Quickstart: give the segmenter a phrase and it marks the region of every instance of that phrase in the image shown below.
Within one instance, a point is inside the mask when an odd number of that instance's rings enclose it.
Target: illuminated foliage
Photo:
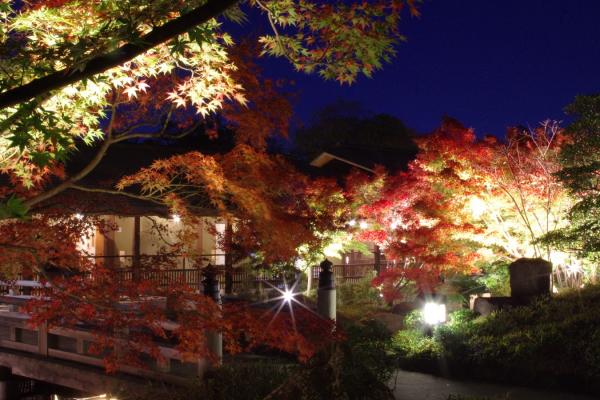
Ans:
[[[119,184],[122,189],[132,185],[140,185],[142,195],[146,198],[167,203],[179,214],[193,219],[194,208],[210,207],[218,209],[221,216],[235,225],[234,238],[245,253],[261,251],[267,262],[292,260],[296,255],[298,247],[303,245],[310,249],[315,249],[321,246],[323,232],[334,231],[343,212],[344,202],[334,182],[327,180],[311,180],[296,171],[280,156],[269,156],[246,145],[239,145],[223,156],[205,156],[197,151],[157,161],[151,166],[132,176],[126,177]]]
[[[567,224],[564,214],[573,202],[554,174],[559,170],[558,153],[565,142],[564,135],[555,123],[546,122],[534,130],[510,129],[505,144],[489,137],[479,141],[472,130],[464,128],[460,123],[447,119],[434,133],[418,140],[420,152],[407,171],[392,177],[386,177],[377,201],[364,203],[358,213],[371,221],[369,229],[360,233],[360,237],[378,243],[384,248],[389,259],[396,260],[396,266],[381,274],[374,284],[381,285],[384,294],[389,300],[399,295],[402,288],[413,281],[421,291],[431,291],[440,281],[440,277],[476,271],[478,260],[494,261],[498,259],[512,260],[522,257],[540,257],[549,259],[558,267],[565,267],[578,262],[571,254],[560,252],[557,248],[538,242],[544,235]]]
[[[64,161],[69,151],[81,141],[87,144],[106,138],[103,120],[149,92],[157,96],[152,100],[164,114],[170,115],[173,109],[190,107],[203,117],[218,111],[228,102],[245,104],[247,91],[254,89],[252,84],[244,89],[234,75],[241,67],[229,53],[234,39],[224,30],[222,19],[241,22],[247,17],[234,0],[158,1],[37,1],[33,0],[25,3],[6,1],[0,7],[0,56],[3,62],[0,83],[0,170],[17,174],[28,187],[32,186],[30,164],[42,169],[56,161]],[[349,3],[321,4],[317,2],[280,0],[258,1],[246,2],[246,7],[258,8],[267,18],[274,34],[258,38],[263,53],[287,58],[298,70],[318,73],[326,78],[351,83],[360,73],[368,76],[394,53],[394,44],[399,39],[398,24],[404,1],[394,0],[357,1]],[[410,11],[416,15],[415,1],[407,0]],[[147,120],[146,125],[157,125]]]
[[[578,200],[569,211],[569,226],[552,233],[545,238],[547,242],[569,251],[575,251],[584,256],[597,260],[600,253],[600,148],[600,96],[579,96],[573,103],[567,107],[567,112],[575,116],[576,120],[566,129],[566,134],[569,141],[562,149],[560,156],[561,170],[556,174],[560,180],[570,192]]]
[[[121,283],[101,266],[86,262],[75,243],[99,222],[87,216],[82,219],[49,209],[47,201],[70,191],[116,192],[105,188],[86,187],[81,183],[98,165],[112,145],[125,141],[144,140],[169,142],[199,131],[215,136],[223,122],[236,130],[235,147],[231,153],[209,156],[198,151],[159,161],[121,182],[122,189],[138,184],[143,191],[129,196],[162,201],[186,218],[193,219],[195,207],[211,205],[235,223],[237,243],[246,250],[261,250],[265,260],[289,260],[300,246],[311,249],[320,247],[343,213],[343,198],[330,181],[311,182],[280,159],[265,154],[267,136],[285,133],[292,108],[276,82],[263,78],[253,60],[255,52],[287,58],[297,70],[317,73],[325,78],[351,84],[360,74],[369,76],[394,54],[394,44],[402,38],[397,27],[404,6],[416,15],[415,1],[377,0],[324,4],[318,1],[254,0],[238,5],[235,0],[141,1],[30,0],[0,2],[0,204],[0,260],[4,277],[39,274],[54,285],[48,297],[29,304],[34,321],[71,325],[83,320],[98,326],[99,351],[117,349],[119,340],[126,340],[133,353],[146,352],[158,357],[150,339],[152,335],[177,338],[184,354],[202,355],[205,329],[221,330],[227,337],[231,352],[239,351],[237,339],[243,331],[251,344],[265,343],[308,358],[316,348],[312,340],[327,337],[332,327],[320,320],[313,323],[326,330],[295,328],[285,316],[266,333],[263,321],[250,310],[223,310],[222,319],[212,302],[182,287],[165,289],[146,281]],[[265,17],[273,32],[258,38],[256,46],[243,37],[238,46],[225,28],[245,20],[248,15]],[[169,333],[162,326],[167,314],[147,300],[151,296],[169,297],[182,317],[180,329]],[[66,173],[65,163],[78,148],[94,145],[97,151],[79,172]],[[110,370],[120,363],[135,362],[135,353],[123,360],[110,357],[106,361]],[[121,300],[135,304],[135,313],[121,309]],[[61,271],[51,277],[45,273],[47,264]],[[147,268],[160,268],[171,264],[168,256],[162,262]],[[302,318],[310,326],[311,317]]]

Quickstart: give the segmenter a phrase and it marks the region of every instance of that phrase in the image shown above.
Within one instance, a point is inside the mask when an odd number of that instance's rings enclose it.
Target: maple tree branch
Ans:
[[[177,245],[176,244],[169,241],[165,238],[162,231],[164,226],[162,226],[151,216],[143,216],[152,223],[152,230],[156,232],[160,239],[161,240],[166,244],[171,247],[175,247]]]
[[[94,157],[86,166],[75,175],[69,179],[50,189],[40,194],[25,201],[24,205],[30,208],[70,188],[78,181],[82,179],[95,169],[106,153],[112,142],[108,139],[103,142],[103,143]]]
[[[131,198],[146,201],[152,202],[157,204],[164,205],[164,203],[147,196],[139,195],[127,192],[116,190],[111,189],[95,188],[88,187],[75,184],[71,184],[69,188],[71,189],[88,192],[95,193],[102,193],[114,195],[120,195]]]
[[[134,133],[130,134],[126,133],[116,136],[112,139],[112,143],[117,143],[131,139],[152,139],[165,138],[177,140],[182,138],[192,133],[202,125],[202,122],[198,122],[188,129],[176,135],[165,135],[165,129],[163,128],[160,132],[154,133]]]
[[[113,103],[111,113],[111,118],[107,132],[107,136],[95,155],[85,167],[72,177],[56,186],[29,199],[23,203],[28,209],[72,187],[77,182],[82,179],[95,169],[98,166],[110,147],[114,142],[112,136],[113,127],[116,111],[116,103]]]
[[[82,66],[73,66],[40,78],[34,79],[28,83],[6,91],[0,94],[0,109],[10,107],[33,98],[93,76],[131,60],[158,45],[188,31],[192,28],[206,22],[220,14],[238,2],[238,0],[208,0],[204,5],[200,6],[189,12],[154,29],[134,42],[129,42],[113,51],[93,57]]]
[[[107,152],[111,145],[130,139],[141,138],[157,138],[164,137],[164,128],[160,133],[148,134],[121,134],[117,136],[113,136],[113,128],[117,110],[116,107],[116,101],[112,106],[110,123],[107,129],[107,137],[95,155],[85,167],[72,177],[51,189],[25,201],[23,205],[30,208],[68,189],[74,189],[91,192],[93,191],[126,196],[137,199],[149,201],[163,205],[163,203],[145,196],[141,196],[115,190],[89,188],[77,185],[76,183],[85,177],[97,167]],[[179,139],[188,135],[198,128],[202,123],[195,124],[189,129],[177,135],[169,137],[173,139]]]
[[[296,61],[288,54],[287,50],[284,46],[282,41],[281,36],[273,18],[273,14],[271,10],[259,0],[255,0],[257,5],[264,11],[267,13],[267,17],[272,30],[275,36],[277,42],[280,47],[284,57],[294,65],[296,64]]]
[[[10,133],[9,127],[21,118],[32,112],[31,111],[31,107],[23,106],[16,111],[0,123],[0,136],[5,136]],[[41,105],[52,96],[48,93],[44,93],[37,98],[33,100],[31,105],[36,107]]]

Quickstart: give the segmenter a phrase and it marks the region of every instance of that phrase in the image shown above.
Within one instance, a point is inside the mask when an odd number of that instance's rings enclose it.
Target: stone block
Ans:
[[[522,258],[517,260],[509,265],[511,296],[516,299],[528,301],[536,297],[550,294],[551,286],[551,280],[552,264],[545,260],[539,258],[535,259],[526,258]]]
[[[517,305],[515,300],[510,297],[478,297],[474,299],[473,306],[472,310],[477,313],[483,316],[488,316],[493,312],[499,310],[508,306],[512,306]]]

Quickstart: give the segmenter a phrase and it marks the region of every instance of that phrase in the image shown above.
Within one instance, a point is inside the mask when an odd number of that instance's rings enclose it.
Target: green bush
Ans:
[[[231,364],[226,364],[219,368],[208,373],[203,380],[191,380],[186,387],[169,387],[149,384],[146,391],[134,393],[124,392],[118,394],[118,399],[133,400],[157,400],[161,399],[182,400],[254,400],[263,399],[286,380],[292,374],[297,373],[300,369],[299,365],[282,363],[275,361],[265,362],[239,362]]]
[[[439,358],[441,355],[443,350],[438,341],[432,336],[426,335],[423,331],[416,329],[398,331],[393,339],[392,344],[393,348],[401,358],[414,359],[431,360]]]
[[[510,296],[511,291],[510,290],[508,263],[504,261],[496,261],[482,266],[481,268],[483,275],[477,278],[477,282],[484,286],[493,296]]]
[[[351,350],[353,359],[369,370],[376,378],[380,382],[387,382],[390,378],[395,368],[394,361],[394,356],[391,345],[391,335],[384,325],[374,320],[368,320],[358,324],[354,324],[345,328],[345,332],[347,337],[346,344]]]
[[[430,370],[435,363],[442,355],[442,348],[439,343],[431,334],[430,330],[423,322],[422,312],[419,310],[414,310],[405,316],[404,321],[405,329],[398,332],[392,337],[392,348],[397,356],[399,362],[399,366],[411,369]]]
[[[510,399],[509,395],[508,395],[501,397],[491,397],[493,398],[487,397],[472,396],[454,395],[449,395],[448,399],[446,400],[508,400]]]
[[[373,274],[368,274],[357,282],[336,284],[337,300],[337,310],[343,317],[355,320],[359,320],[385,307],[381,300],[378,290],[371,285]]]
[[[373,287],[371,283],[374,276],[373,274],[368,274],[357,282],[339,283],[336,285],[337,295],[337,302],[340,306],[359,304],[366,304],[380,305],[381,303],[379,292],[376,288]]]
[[[600,394],[600,287],[594,286],[575,292],[571,292],[540,300],[528,306],[509,308],[493,314],[486,318],[477,317],[468,311],[461,311],[451,314],[448,323],[435,329],[431,336],[415,322],[415,314],[407,317],[407,329],[399,332],[393,338],[393,348],[402,366],[424,370],[438,370],[441,363],[452,373],[473,378],[487,378],[521,384],[533,383],[542,386],[550,387],[561,386],[566,389],[583,389]]]
[[[278,386],[285,381],[289,375],[298,369],[297,366],[282,364],[261,362],[263,363],[251,363],[232,365],[226,365],[216,371],[213,376],[206,380],[204,387],[207,394],[205,398],[220,400],[234,399],[239,400],[249,400],[263,398]]]
[[[354,323],[342,328],[346,337],[345,341],[327,348],[318,354],[306,364],[295,364],[280,360],[271,360],[260,362],[246,362],[226,363],[220,368],[210,372],[203,381],[190,381],[188,388],[168,388],[155,385],[149,386],[144,393],[118,393],[118,398],[128,400],[157,400],[161,399],[184,400],[261,400],[277,389],[277,394],[272,398],[282,400],[303,400],[343,398],[349,400],[393,400],[393,395],[387,384],[395,369],[394,354],[391,350],[390,342],[391,336],[383,325],[371,319],[358,324]]]
[[[342,327],[346,336],[346,340],[343,344],[345,355],[341,365],[341,381],[348,399],[393,399],[392,393],[386,385],[396,368],[394,353],[391,348],[391,335],[384,325],[374,320],[364,320],[359,323],[353,323],[349,326]]]

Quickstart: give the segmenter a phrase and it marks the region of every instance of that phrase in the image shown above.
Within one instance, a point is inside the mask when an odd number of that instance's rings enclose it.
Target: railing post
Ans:
[[[219,283],[217,277],[217,269],[210,264],[203,270],[204,279],[202,280],[203,286],[203,294],[214,300],[217,304],[221,305],[221,300],[219,290]],[[220,365],[222,361],[223,353],[222,332],[209,331],[206,333],[207,339],[207,345],[208,349],[217,360],[217,365]]]
[[[374,252],[374,269],[378,277],[380,275],[381,269],[381,250],[379,246],[375,244],[373,254]]]
[[[0,367],[0,400],[9,400],[15,397],[16,393],[12,393],[13,386],[12,384],[14,378],[12,374],[11,368],[5,367]]]
[[[141,220],[140,216],[134,216],[134,221],[133,244],[133,249],[132,266],[131,264],[132,272],[132,280],[135,282],[140,282],[141,254]]]
[[[38,346],[39,354],[43,355],[44,356],[48,356],[48,326],[47,322],[43,322],[38,328]]]
[[[224,273],[225,277],[225,294],[229,294],[233,293],[233,271],[232,258],[230,253],[228,252],[225,256],[225,269]]]
[[[27,268],[23,271],[22,275],[22,279],[28,281],[34,280],[34,276],[32,271],[28,268]],[[32,288],[27,286],[22,286],[20,289],[20,294],[23,295],[31,295],[32,293]]]
[[[309,265],[307,268],[308,271],[307,276],[307,282],[306,295],[308,296],[312,288],[313,284],[313,273],[314,275],[313,269],[314,267]]]
[[[325,318],[335,320],[336,318],[336,300],[335,277],[332,269],[333,265],[329,260],[325,259],[320,265],[321,270],[319,274],[319,284],[317,294],[317,310],[320,315]]]
[[[225,294],[231,294],[233,291],[233,263],[232,254],[233,228],[231,223],[227,223],[225,230],[225,287]]]

